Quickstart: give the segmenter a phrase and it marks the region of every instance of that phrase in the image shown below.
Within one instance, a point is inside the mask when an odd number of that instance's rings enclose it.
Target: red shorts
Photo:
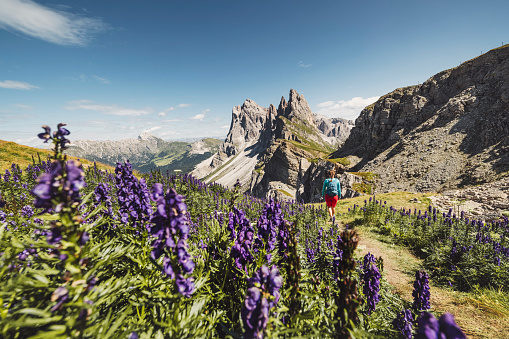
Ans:
[[[336,195],[332,197],[326,194],[325,193],[325,197],[326,205],[329,207],[336,207],[336,205],[338,201],[338,195]]]

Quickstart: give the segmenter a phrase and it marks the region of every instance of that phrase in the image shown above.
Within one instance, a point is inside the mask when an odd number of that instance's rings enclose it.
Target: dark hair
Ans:
[[[328,178],[334,178],[334,177],[336,173],[334,170],[330,170],[326,173],[328,173]]]

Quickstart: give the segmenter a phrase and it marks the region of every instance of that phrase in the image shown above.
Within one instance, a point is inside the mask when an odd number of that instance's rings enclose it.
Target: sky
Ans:
[[[44,146],[37,136],[43,124],[55,128],[58,123],[66,123],[71,133],[69,140],[117,140],[136,137],[144,131],[167,140],[178,140],[202,137],[226,137],[230,126],[232,109],[249,98],[264,107],[275,105],[293,89],[304,95],[314,113],[354,120],[363,108],[394,89],[421,83],[435,74],[509,42],[509,1],[431,0],[426,1],[258,0],[149,0],[145,1],[63,0],[0,0],[0,139],[37,147]]]

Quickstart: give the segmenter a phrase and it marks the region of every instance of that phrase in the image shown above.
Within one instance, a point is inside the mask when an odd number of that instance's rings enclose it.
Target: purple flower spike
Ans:
[[[152,189],[152,199],[157,202],[157,208],[151,219],[152,224],[148,229],[150,234],[155,237],[152,245],[153,249],[150,256],[155,260],[164,255],[163,262],[163,274],[172,279],[176,279],[177,291],[188,298],[193,293],[195,288],[192,276],[186,279],[183,274],[191,274],[194,270],[195,264],[191,256],[188,252],[188,246],[186,241],[189,234],[189,230],[187,214],[187,207],[184,201],[184,197],[180,195],[172,188],[167,191],[166,195],[162,195],[162,184],[155,184]]]
[[[398,330],[399,330],[406,339],[411,339],[412,337],[412,328],[413,316],[411,312],[412,311],[408,309],[398,313],[398,314],[397,318],[393,320],[392,325]]]
[[[381,275],[375,263],[375,259],[372,254],[368,253],[364,258],[363,271],[361,275],[361,278],[364,284],[363,291],[364,295],[366,296],[368,309],[367,312],[369,316],[376,309],[376,305],[379,301],[379,297],[378,293],[380,288],[380,283]]]
[[[263,265],[248,282],[249,287],[247,291],[243,309],[241,310],[241,314],[245,331],[244,338],[263,338],[263,333],[268,322],[270,309],[276,305],[280,296],[279,290],[283,282],[282,278],[277,267],[273,266],[270,270],[267,266]]]
[[[430,297],[429,278],[427,273],[423,271],[417,271],[415,275],[416,280],[414,282],[413,287],[414,285],[414,290],[412,294],[414,298],[414,304],[413,302],[414,309],[421,311],[430,309]]]
[[[453,315],[447,312],[442,315],[438,321],[433,315],[425,311],[417,320],[418,327],[415,339],[466,339],[466,336],[455,322]]]
[[[445,333],[447,339],[466,339],[466,336],[458,326],[455,322],[454,317],[451,313],[446,312],[439,318],[440,330],[443,333]]]

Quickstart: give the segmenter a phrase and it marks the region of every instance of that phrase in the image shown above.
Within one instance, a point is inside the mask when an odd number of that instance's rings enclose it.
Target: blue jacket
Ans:
[[[332,180],[336,182],[337,186],[338,196],[341,197],[341,188],[340,181],[336,178],[332,178],[334,179],[326,178],[323,184],[322,191],[322,197],[325,195],[326,189],[330,180]]]

